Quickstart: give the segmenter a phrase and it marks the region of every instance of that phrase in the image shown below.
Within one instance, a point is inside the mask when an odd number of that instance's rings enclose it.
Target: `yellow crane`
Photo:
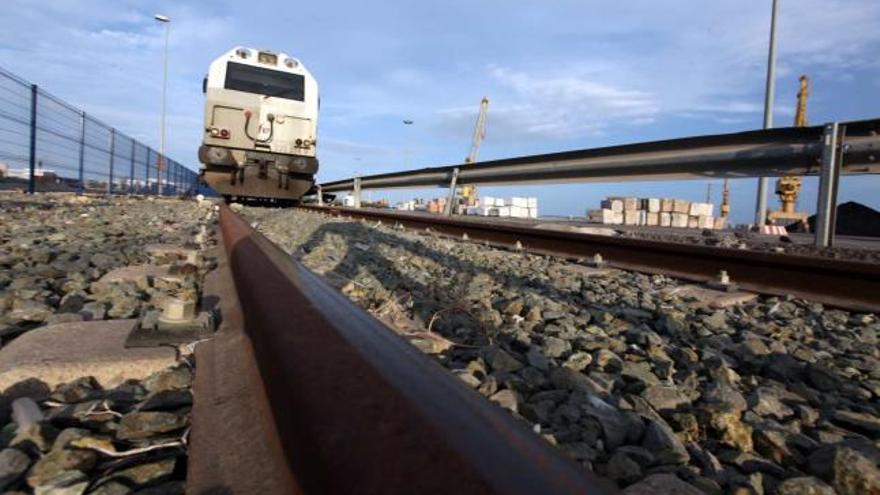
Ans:
[[[473,136],[472,145],[469,153],[465,160],[465,163],[476,163],[481,144],[485,136],[485,125],[489,102],[488,98],[484,96],[481,101],[479,114],[476,123]],[[472,185],[463,185],[461,196],[467,206],[474,206],[476,201],[476,188]]]
[[[781,204],[780,210],[770,212],[768,216],[772,220],[792,220],[802,222],[806,227],[808,214],[795,211],[798,196],[802,188],[802,179],[798,176],[784,176],[776,181],[776,192]],[[795,127],[807,127],[807,102],[809,94],[809,78],[805,75],[801,75],[799,79],[799,90],[797,94],[797,104],[794,122]]]

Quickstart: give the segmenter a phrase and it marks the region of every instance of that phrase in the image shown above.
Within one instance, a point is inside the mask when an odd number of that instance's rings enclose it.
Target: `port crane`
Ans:
[[[482,142],[485,137],[485,127],[489,101],[488,97],[484,96],[481,101],[480,108],[473,135],[472,144],[469,154],[465,159],[465,163],[475,163],[477,159]],[[476,200],[476,188],[472,185],[463,185],[461,195],[466,205],[473,206]]]
[[[770,212],[768,216],[772,220],[792,220],[802,222],[805,226],[807,223],[807,213],[795,211],[798,196],[802,188],[802,178],[798,176],[784,176],[776,181],[776,192],[781,204],[780,210]],[[801,75],[799,79],[799,90],[797,94],[797,104],[794,122],[794,127],[807,127],[807,102],[809,94],[809,78],[805,75]]]

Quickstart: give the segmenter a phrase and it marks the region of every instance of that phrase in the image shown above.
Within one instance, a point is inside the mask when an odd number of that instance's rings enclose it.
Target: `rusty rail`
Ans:
[[[849,310],[873,312],[880,312],[880,265],[872,263],[714,247],[535,228],[511,223],[490,223],[480,220],[414,213],[404,213],[385,210],[308,206],[301,207],[309,210],[364,219],[375,220],[421,229],[428,228],[435,232],[457,236],[467,234],[470,240],[508,248],[519,244],[528,251],[572,258],[589,258],[598,253],[612,266],[630,270],[664,274],[684,279],[703,282],[715,279],[721,270],[726,270],[733,281],[742,288],[765,294],[790,295]]]
[[[601,494],[615,492],[607,484],[566,458],[506,412],[474,392],[385,326],[296,262],[223,205],[220,216],[223,243],[241,310],[242,328],[230,329],[210,343],[235,355],[229,364],[243,369],[229,378],[241,382],[240,375],[251,375],[260,388],[252,405],[253,420],[265,422],[246,438],[220,439],[232,442],[241,450],[242,465],[218,456],[220,467],[209,464],[212,431],[194,419],[193,460],[201,465],[190,468],[188,490],[236,493],[263,487],[262,492],[317,493],[481,493],[520,493]],[[233,396],[210,390],[224,385],[196,379],[196,414],[240,417],[232,412]],[[214,355],[210,369],[223,368]],[[203,400],[199,411],[200,391],[214,398]]]

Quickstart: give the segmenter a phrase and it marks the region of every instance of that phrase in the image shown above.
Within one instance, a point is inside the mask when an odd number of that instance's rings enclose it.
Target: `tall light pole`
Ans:
[[[411,165],[410,163],[411,159],[410,154],[412,150],[409,149],[409,146],[406,146],[404,150],[405,160],[405,167],[410,167]],[[413,125],[414,121],[410,119],[405,119],[401,122],[408,127]],[[409,140],[409,136],[407,136],[406,141],[408,145],[411,144]]]
[[[168,52],[170,25],[171,19],[167,16],[160,14],[156,14],[154,19],[165,25],[164,60],[163,65],[163,83],[162,94],[161,117],[160,148],[160,157],[157,166],[158,194],[161,196],[163,192],[161,177],[166,165],[165,135],[167,82],[168,68]]]
[[[776,53],[776,22],[778,10],[778,0],[772,0],[772,9],[766,83],[764,111],[764,128],[768,129],[772,127],[773,109],[775,94],[775,75]],[[767,208],[767,201],[768,177],[760,177],[758,187],[755,220],[756,225],[760,226],[766,224]]]

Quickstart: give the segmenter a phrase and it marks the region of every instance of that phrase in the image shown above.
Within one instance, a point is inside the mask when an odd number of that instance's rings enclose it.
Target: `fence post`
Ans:
[[[79,158],[77,195],[82,195],[84,190],[84,151],[86,127],[86,116],[85,112],[81,112],[81,132],[79,146],[80,144],[79,154]]]
[[[134,184],[135,160],[136,143],[133,138],[131,141],[130,172],[129,187],[129,195],[133,194]]]
[[[36,84],[31,84],[31,91],[30,125],[29,148],[29,170],[28,193],[31,194],[35,194],[35,178],[36,156],[36,130],[37,102],[38,88]]]
[[[150,156],[151,152],[151,148],[147,147],[147,151],[145,167],[145,180],[146,194],[151,194],[151,191],[149,183],[149,167],[151,158]]]
[[[116,133],[115,129],[111,129],[110,144],[109,176],[108,180],[107,189],[107,194],[112,195],[114,165],[115,155],[115,141]]]

